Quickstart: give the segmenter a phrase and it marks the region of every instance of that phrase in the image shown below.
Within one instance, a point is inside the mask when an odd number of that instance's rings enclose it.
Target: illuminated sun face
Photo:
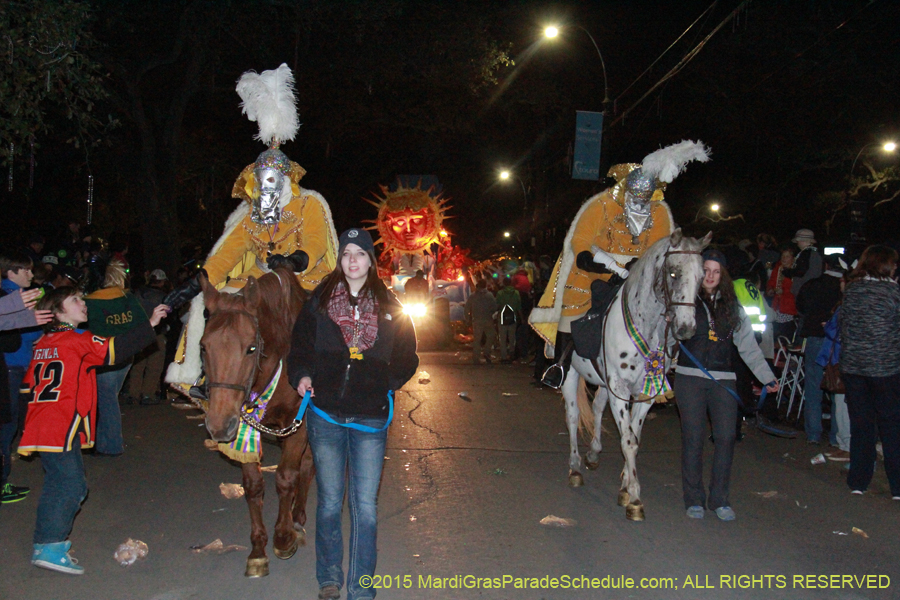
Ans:
[[[433,236],[430,230],[433,229],[434,216],[427,207],[416,211],[408,209],[386,215],[394,243],[398,246],[405,249],[417,249],[430,241]]]
[[[406,253],[413,253],[428,249],[431,244],[440,241],[440,234],[446,200],[430,195],[431,190],[422,190],[419,186],[415,188],[400,188],[392,193],[382,186],[385,195],[380,203],[369,202],[379,207],[378,219],[375,221],[380,237],[378,241],[384,243],[386,249]]]

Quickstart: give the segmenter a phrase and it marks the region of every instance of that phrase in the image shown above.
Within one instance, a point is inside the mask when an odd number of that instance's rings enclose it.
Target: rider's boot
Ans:
[[[574,346],[571,333],[567,332],[557,332],[556,342],[554,348],[557,355],[557,359],[556,363],[550,366],[544,373],[541,380],[544,385],[558,390],[562,387],[565,377],[570,365],[572,352]]]

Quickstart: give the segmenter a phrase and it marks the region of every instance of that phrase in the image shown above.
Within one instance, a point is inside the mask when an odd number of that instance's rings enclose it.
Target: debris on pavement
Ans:
[[[808,505],[801,505],[799,501],[800,500],[795,500],[796,505],[801,508],[803,509],[807,509],[808,507]]]
[[[195,415],[186,415],[186,419],[191,420],[196,420],[205,419],[206,415],[204,414],[199,414]]]
[[[176,409],[181,410],[202,410],[196,406],[192,403],[172,403],[169,405]]]
[[[138,560],[144,558],[148,555],[149,551],[147,544],[142,541],[129,538],[126,542],[121,544],[114,553],[114,559],[123,567],[129,566]]]
[[[516,393],[504,392],[502,394],[503,397],[512,397],[517,396],[520,394]]]
[[[431,382],[430,374],[426,371],[419,371],[418,378],[418,384],[427,384]]]
[[[493,475],[501,476],[507,474],[507,472],[501,468],[497,468],[493,470]]]
[[[409,515],[411,516],[409,518],[410,522],[415,522],[417,519],[418,518],[413,515]]]
[[[278,465],[270,465],[268,466],[262,467],[261,466],[260,471],[265,472],[274,472],[278,469],[277,468]]]
[[[824,464],[825,464],[827,459],[825,458],[824,454],[820,453],[810,459],[811,464],[815,465]]]
[[[864,538],[868,539],[869,537],[865,531],[856,527],[852,527],[851,531],[852,531],[853,534],[858,535]]]
[[[472,401],[468,394],[468,392],[461,392],[457,394],[460,398],[468,402]]]
[[[554,515],[549,515],[540,520],[540,524],[549,526],[564,527],[570,527],[576,525],[576,520],[569,518],[564,518],[558,517]]]
[[[834,532],[833,530],[833,534],[841,536],[846,536],[850,535],[848,533],[835,530]]]
[[[230,483],[221,483],[219,487],[220,491],[225,498],[230,499],[234,499],[242,497],[244,494],[244,488],[240,484]]]
[[[778,494],[778,492],[774,490],[769,490],[771,491],[757,492],[753,492],[754,494],[759,496],[762,498],[768,499],[776,497]]]
[[[218,444],[215,440],[209,439],[205,439],[204,441],[204,445],[208,450],[217,451],[218,449]]]
[[[221,539],[217,539],[212,542],[204,546],[199,545],[190,547],[191,551],[196,554],[202,554],[206,553],[211,554],[223,554],[240,550],[247,550],[247,547],[239,545],[231,545],[225,546]]]

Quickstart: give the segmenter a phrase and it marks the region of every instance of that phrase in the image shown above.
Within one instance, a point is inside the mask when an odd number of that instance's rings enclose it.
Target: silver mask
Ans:
[[[279,149],[269,149],[258,156],[254,172],[259,192],[259,196],[254,202],[251,216],[251,220],[257,224],[274,225],[280,222],[281,216],[281,200],[284,193],[291,195],[291,190],[287,176],[290,172],[290,161]],[[290,196],[285,200],[290,201]]]
[[[633,243],[637,244],[637,237],[646,229],[652,226],[651,211],[651,199],[657,186],[654,178],[645,176],[640,168],[636,168],[626,177],[625,188],[625,206],[626,224],[633,238]]]
[[[281,214],[280,200],[284,184],[284,175],[275,169],[268,168],[254,171],[259,187],[259,196],[254,203],[251,218],[254,222],[260,224],[273,225],[280,222]]]

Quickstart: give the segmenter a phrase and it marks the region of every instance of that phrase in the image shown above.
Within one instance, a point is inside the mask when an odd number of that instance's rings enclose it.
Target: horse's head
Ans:
[[[209,405],[206,416],[206,426],[212,438],[220,442],[229,442],[235,438],[240,420],[240,411],[259,373],[263,342],[258,321],[258,309],[260,298],[257,279],[250,277],[240,295],[219,293],[205,278],[201,278],[205,306],[210,314],[201,343],[201,353],[209,389]]]
[[[686,340],[693,336],[696,330],[695,313],[695,300],[704,274],[701,253],[712,239],[712,231],[700,240],[682,235],[682,231],[679,227],[670,235],[668,247],[663,256],[662,267],[658,281],[666,307],[666,317],[676,338],[680,340]]]

